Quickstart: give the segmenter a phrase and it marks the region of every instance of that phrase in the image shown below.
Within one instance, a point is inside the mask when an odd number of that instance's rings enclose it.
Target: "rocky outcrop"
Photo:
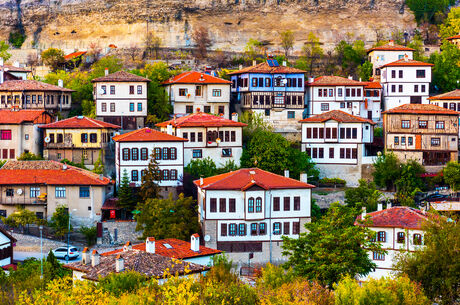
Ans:
[[[267,41],[273,49],[279,48],[279,32],[289,29],[295,32],[297,49],[301,48],[310,30],[318,35],[327,47],[346,37],[347,33],[351,33],[356,37],[362,37],[369,43],[375,40],[377,30],[388,36],[393,32],[399,30],[412,30],[415,26],[413,15],[404,6],[404,0],[128,0],[0,0],[0,39],[8,38],[9,32],[22,23],[28,38],[22,48],[31,48],[34,44],[40,49],[51,47],[57,47],[70,51],[77,49],[86,49],[90,43],[96,43],[101,47],[107,47],[110,43],[122,48],[133,45],[143,46],[147,31],[154,33],[162,38],[164,47],[186,47],[191,45],[191,34],[196,27],[203,26],[208,27],[213,43],[212,48],[217,48],[242,51],[250,37]]]

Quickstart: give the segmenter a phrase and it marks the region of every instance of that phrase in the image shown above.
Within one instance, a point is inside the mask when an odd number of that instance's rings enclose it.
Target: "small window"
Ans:
[[[406,143],[406,137],[402,136],[401,139],[401,145],[405,145]]]
[[[419,121],[419,128],[422,129],[427,129],[428,127],[428,121]]]
[[[97,134],[95,133],[91,133],[90,136],[90,143],[97,143]]]
[[[266,233],[266,223],[259,223],[259,235],[265,235]]]
[[[55,197],[58,198],[65,198],[66,196],[66,188],[64,187],[56,187],[55,190]]]
[[[408,146],[412,146],[413,144],[413,137],[408,137]]]
[[[110,87],[110,94],[113,95],[115,94],[115,87],[116,86],[112,85]]]
[[[251,197],[248,200],[248,213],[253,213],[254,211],[254,199],[255,198]]]
[[[13,197],[14,195],[14,189],[13,189],[9,188],[11,189],[6,189],[6,196],[9,197]]]
[[[139,180],[138,174],[138,170],[132,170],[131,173],[131,179],[134,183],[135,182]]]
[[[131,154],[131,158],[133,161],[137,161],[139,158],[139,152],[138,148],[132,148]]]
[[[211,198],[210,201],[210,212],[217,212],[217,199],[215,198]]]
[[[398,87],[400,93],[404,92],[403,91],[403,85],[399,85],[399,89]]]
[[[129,161],[130,159],[130,149],[126,148],[124,148],[123,150],[122,148],[122,153],[123,161]]]
[[[101,110],[102,112],[106,112],[107,110],[107,104],[105,103],[101,103]]]
[[[277,222],[273,223],[273,235],[280,235],[282,234],[281,229],[281,224],[280,222]]]
[[[218,106],[218,114],[224,114],[225,113],[225,109],[224,106]]]
[[[246,224],[242,223],[240,225],[239,223],[238,231],[238,235],[241,236],[245,236],[246,234]]]
[[[256,213],[258,213],[262,212],[262,199],[261,197],[257,197],[256,200],[256,210],[255,208]]]
[[[273,211],[280,211],[280,197],[274,197],[273,200]]]
[[[143,108],[142,105],[142,103],[137,103],[137,111],[141,112]]]
[[[130,112],[134,112],[134,103],[130,103],[129,106],[129,110]]]
[[[179,91],[179,96],[187,96],[187,89],[185,88],[180,88]]]
[[[236,199],[234,198],[230,198],[229,201],[229,212],[232,213],[236,212]]]
[[[209,106],[204,106],[204,112],[206,113],[210,113],[211,111],[211,107]]]
[[[340,97],[342,97],[343,93],[342,90],[343,92],[342,88],[338,88],[337,92],[337,96]]]
[[[193,106],[186,106],[186,113],[189,114],[193,113]]]
[[[294,197],[294,211],[299,211],[300,209],[300,199],[302,199],[298,196]]]
[[[413,244],[416,245],[422,245],[422,238],[421,234],[414,234],[413,237]]]
[[[142,94],[142,87],[143,86],[139,85],[137,87],[137,93],[138,95]]]
[[[192,153],[194,159],[195,158],[202,158],[202,150],[200,149],[194,149]]]
[[[107,93],[106,85],[102,85],[101,87],[102,93],[102,95],[106,95]]]
[[[416,78],[424,78],[426,77],[426,73],[425,70],[416,70]]]
[[[231,157],[232,155],[232,149],[230,148],[225,148],[227,149],[222,149],[222,157]]]
[[[290,119],[295,119],[295,112],[293,111],[288,111],[287,114],[287,118]]]
[[[285,235],[289,235],[290,233],[290,222],[284,222],[283,227],[283,234]]]
[[[212,92],[212,96],[215,97],[221,97],[222,95],[222,90],[220,89],[213,89]]]
[[[445,126],[444,121],[436,121],[435,128],[438,129],[444,129]]]
[[[81,136],[81,142],[84,143],[88,143],[88,134],[86,133],[82,133]]]
[[[431,138],[431,145],[434,146],[440,146],[440,138]]]
[[[226,198],[220,198],[219,201],[219,212],[226,212]]]
[[[258,224],[256,223],[251,223],[250,227],[251,231],[251,236],[254,236],[258,235]]]
[[[386,232],[384,231],[379,231],[377,234],[377,241],[382,242],[386,242]]]
[[[385,260],[385,256],[384,254],[380,254],[376,252],[373,252],[373,260],[385,261],[383,260]]]
[[[221,226],[221,236],[227,236],[227,224],[222,223]]]
[[[135,86],[131,85],[129,87],[129,94],[132,95],[134,94],[134,87]]]
[[[290,211],[290,197],[284,197],[284,211]]]
[[[329,104],[327,103],[321,103],[321,111],[329,111]]]
[[[399,78],[403,78],[403,70],[399,70]]]
[[[31,187],[30,190],[30,196],[31,198],[35,198],[40,196],[40,188],[38,187]]]
[[[79,192],[80,196],[80,198],[89,198],[90,196],[90,190],[88,186],[80,186]]]
[[[232,236],[236,236],[236,228],[237,230],[236,224],[232,223],[230,224],[229,225],[229,235]]]
[[[397,235],[397,243],[404,243],[405,241],[405,233],[403,232],[398,232]]]
[[[110,112],[115,112],[115,103],[110,103]]]
[[[140,153],[141,151],[141,160],[147,160],[148,158],[148,149],[146,148],[141,148]]]
[[[405,129],[409,129],[410,127],[410,120],[402,120],[401,123],[401,128]]]
[[[195,91],[195,96],[197,96],[201,97],[202,95],[202,86],[196,86]]]

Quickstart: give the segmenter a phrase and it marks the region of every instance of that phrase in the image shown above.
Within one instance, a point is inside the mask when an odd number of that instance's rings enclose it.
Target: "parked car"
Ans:
[[[424,200],[429,202],[440,201],[444,200],[449,197],[448,195],[436,193],[433,193],[424,198]]]
[[[68,247],[70,248],[64,247],[60,247],[56,249],[52,250],[52,251],[56,258],[59,258],[67,260],[76,258],[79,256],[79,252],[77,248],[72,246]]]

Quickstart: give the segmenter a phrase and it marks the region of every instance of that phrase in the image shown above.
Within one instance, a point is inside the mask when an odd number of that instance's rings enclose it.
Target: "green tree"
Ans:
[[[257,131],[273,131],[273,127],[271,126],[269,122],[264,119],[264,115],[261,113],[257,113],[249,111],[244,111],[238,118],[239,121],[248,125],[243,129],[243,143],[248,143],[252,137],[253,134]]]
[[[414,200],[415,192],[425,189],[425,184],[421,176],[425,171],[424,167],[415,160],[409,160],[405,163],[401,164],[400,168],[400,172],[399,176],[395,182],[396,188],[397,190],[396,197],[402,205],[411,206],[415,205]]]
[[[15,30],[9,33],[9,41],[11,45],[18,49],[20,49],[26,39],[27,36],[25,34],[23,29],[21,30]]]
[[[29,210],[28,210],[21,206],[17,206],[17,207],[16,211],[11,214],[6,218],[2,217],[2,221],[6,224],[13,227],[21,227],[23,231],[29,228],[27,227],[31,224],[35,224],[39,223],[41,224],[40,220],[36,217],[35,213]]]
[[[357,40],[352,43],[349,43],[343,40],[335,47],[336,55],[342,70],[340,71],[343,76],[355,75],[356,77],[358,68],[366,59],[366,51],[364,47],[364,42],[360,40]]]
[[[372,76],[373,66],[369,61],[365,61],[364,63],[357,68],[357,72],[359,77],[362,81],[369,81]]]
[[[129,270],[121,273],[112,273],[107,276],[103,278],[99,281],[98,286],[109,293],[118,297],[124,293],[136,291],[142,286],[147,283],[148,279],[146,276],[137,272]]]
[[[4,61],[7,61],[12,55],[8,52],[9,46],[5,41],[1,40],[0,41],[0,58],[3,58]]]
[[[184,171],[191,175],[193,179],[198,179],[201,177],[205,178],[216,175],[217,173],[217,169],[216,165],[213,160],[209,157],[201,159],[193,159],[184,169]]]
[[[51,250],[50,250],[44,263],[44,271],[45,281],[47,282],[60,278],[71,275],[71,271],[62,267],[62,265],[55,256]]]
[[[82,100],[81,102],[81,106],[82,110],[81,112],[83,116],[91,118],[96,118],[96,106],[94,101],[92,100]]]
[[[460,226],[457,219],[452,220],[444,217],[434,216],[421,226],[424,232],[423,246],[414,251],[403,253],[399,256],[395,267],[400,271],[401,275],[405,274],[413,281],[421,284],[426,294],[433,302],[445,305],[449,304],[457,304],[460,297],[460,256],[458,252],[460,241]]]
[[[132,187],[130,187],[130,180],[127,172],[126,169],[123,171],[123,175],[118,189],[118,202],[119,206],[129,211],[133,210],[137,203],[137,197],[134,193],[134,191]]]
[[[448,10],[449,6],[455,4],[456,0],[428,0],[430,1],[422,0],[407,0],[405,2],[414,14],[415,17],[419,24],[424,22],[428,22],[435,23],[435,18],[438,13],[444,13]]]
[[[446,183],[450,186],[451,190],[455,192],[460,190],[460,164],[456,161],[449,161],[443,171],[443,176],[445,183]]]
[[[457,46],[445,40],[441,46],[441,52],[436,52],[430,55],[429,62],[433,64],[432,73],[432,81],[431,85],[435,91],[445,92],[453,90],[459,88],[459,85],[456,80],[460,80],[460,48]]]
[[[398,159],[394,153],[390,152],[386,152],[378,156],[376,160],[373,165],[375,169],[373,173],[374,181],[378,187],[389,189],[393,189],[395,181],[399,178],[400,172],[400,164]]]
[[[101,77],[105,75],[105,69],[107,68],[109,72],[110,73],[114,73],[121,70],[123,66],[121,59],[115,56],[111,55],[112,56],[106,56],[102,58],[96,62],[91,66],[91,70],[90,77],[91,80],[95,78]]]
[[[371,279],[361,284],[356,280],[349,276],[345,276],[338,284],[334,285],[336,305],[352,305],[359,304],[374,305],[393,304],[416,305],[430,305],[428,298],[424,295],[423,290],[418,284],[410,281],[407,277],[394,278],[389,278]]]
[[[285,57],[287,58],[289,54],[289,51],[293,49],[294,43],[294,34],[292,31],[288,30],[285,31],[281,32],[280,32],[279,36],[280,34],[281,45],[285,52]]]
[[[442,23],[439,28],[440,38],[445,39],[452,36],[458,35],[460,32],[460,7],[452,7],[447,17],[444,21],[443,24]]]
[[[359,179],[359,186],[355,188],[349,188],[345,190],[345,203],[350,207],[356,207],[359,211],[362,207],[366,207],[367,212],[376,211],[379,200],[383,194],[377,190],[374,182],[369,182],[363,179]]]
[[[63,205],[60,205],[56,207],[56,211],[52,214],[51,220],[49,224],[54,230],[54,234],[58,237],[62,237],[69,233],[69,217],[70,217],[69,213],[68,208]],[[73,229],[71,225],[70,230],[71,232]]]
[[[154,153],[152,153],[148,166],[145,173],[142,177],[142,182],[140,190],[140,196],[143,201],[153,198],[160,198],[160,188],[157,182],[161,181],[160,172]]]
[[[427,59],[424,55],[424,46],[422,38],[421,39],[420,35],[416,35],[407,46],[413,49],[414,49],[413,55],[413,59],[415,60],[422,61],[426,61]]]
[[[148,199],[144,202],[140,202],[136,208],[141,212],[136,216],[137,224],[136,231],[143,231],[143,239],[153,236],[157,239],[172,238],[177,238],[183,240],[189,240],[190,236],[199,231],[199,226],[197,214],[197,208],[196,201],[191,197],[186,197],[181,193],[177,200],[173,200],[171,193],[167,199],[152,198]]]
[[[93,172],[97,174],[103,174],[104,172],[104,166],[102,158],[103,158],[103,152],[101,149],[99,152],[98,159],[95,161],[94,166]]]
[[[16,159],[21,161],[30,160],[44,160],[44,158],[40,155],[36,155],[30,152],[24,152]]]
[[[309,32],[305,44],[302,49],[302,55],[296,63],[296,67],[303,70],[307,71],[308,75],[312,76],[313,74],[314,68],[320,59],[324,56],[324,52],[322,48],[321,49],[321,44],[319,39],[313,32]]]
[[[97,238],[97,227],[90,227],[82,226],[79,231],[85,236],[86,242],[88,247],[92,246],[92,245],[96,244]]]
[[[252,38],[251,37],[246,45],[244,52],[247,61],[251,61],[263,56],[263,43],[255,39]]]
[[[283,242],[284,255],[290,255],[288,261],[285,265],[286,268],[292,267],[295,273],[308,279],[317,281],[321,284],[331,287],[333,283],[337,283],[343,276],[349,275],[353,277],[357,275],[365,276],[376,267],[375,263],[370,260],[368,255],[368,251],[374,251],[378,253],[385,253],[380,244],[371,240],[375,234],[368,228],[364,226],[354,225],[355,219],[359,212],[355,209],[337,204],[333,204],[326,214],[322,218],[315,222],[305,224],[308,233],[301,233],[298,239],[295,239],[283,236]]]
[[[49,48],[41,53],[41,57],[43,61],[46,65],[50,67],[53,72],[57,71],[60,67],[62,67],[65,61],[64,56],[64,51],[60,49],[54,48]]]

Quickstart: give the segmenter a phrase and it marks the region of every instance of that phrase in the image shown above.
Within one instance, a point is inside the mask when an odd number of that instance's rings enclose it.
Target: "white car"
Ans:
[[[67,260],[77,258],[79,255],[78,249],[76,247],[70,246],[69,248],[65,247],[60,247],[56,249],[52,250],[52,251],[56,258],[64,259]]]

